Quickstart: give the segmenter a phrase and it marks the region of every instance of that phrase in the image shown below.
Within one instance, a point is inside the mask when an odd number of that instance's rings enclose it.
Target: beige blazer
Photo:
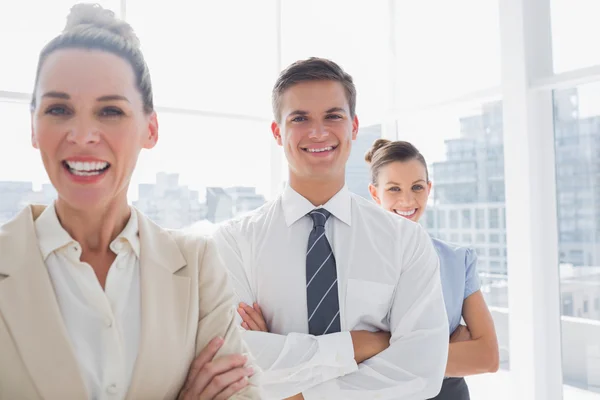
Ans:
[[[248,353],[235,320],[234,294],[229,284],[227,273],[212,241],[201,237],[161,229],[138,211],[140,247],[141,320],[140,348],[126,399],[175,399],[183,384],[192,361],[211,339],[219,335],[225,338],[225,343],[218,354]],[[44,206],[31,206],[26,208],[11,221],[0,227],[0,399],[15,400],[20,399],[75,400],[86,399],[88,395],[58,306],[53,287],[39,249],[33,221],[43,212]],[[239,399],[260,399],[258,384],[259,373],[249,380],[252,384],[233,398]]]

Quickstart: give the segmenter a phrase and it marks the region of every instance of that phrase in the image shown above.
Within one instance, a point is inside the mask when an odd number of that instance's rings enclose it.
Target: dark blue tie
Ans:
[[[325,234],[325,223],[331,214],[324,209],[320,208],[309,213],[313,221],[314,226],[309,236],[306,261],[307,302],[309,333],[313,335],[320,335],[340,331],[340,317],[337,282],[336,262],[330,245]]]

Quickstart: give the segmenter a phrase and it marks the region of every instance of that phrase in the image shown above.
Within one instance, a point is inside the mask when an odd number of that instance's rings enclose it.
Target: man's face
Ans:
[[[272,127],[273,134],[279,145],[283,147],[289,165],[290,179],[315,180],[335,182],[339,179],[343,179],[345,172],[345,165],[350,154],[352,143],[358,132],[358,118],[350,115],[349,105],[343,85],[337,81],[322,80],[316,81],[301,82],[290,87],[282,94],[280,107],[281,119],[280,123],[273,122]]]

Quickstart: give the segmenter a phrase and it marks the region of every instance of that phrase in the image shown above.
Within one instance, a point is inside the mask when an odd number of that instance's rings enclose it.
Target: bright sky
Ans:
[[[378,123],[388,108],[412,108],[457,97],[463,94],[500,85],[500,62],[497,0],[443,0],[397,1],[394,16],[388,14],[388,0],[282,0],[282,67],[298,59],[315,55],[334,59],[354,76],[358,92],[358,113],[363,125]],[[204,2],[193,0],[148,1],[128,0],[127,16],[140,38],[153,78],[156,104],[270,118],[270,90],[277,74],[275,0],[255,1],[239,0]],[[161,134],[159,145],[153,150],[142,154],[133,182],[132,196],[139,182],[153,182],[158,171],[181,173],[180,182],[201,190],[205,186],[250,185],[268,194],[270,185],[270,123],[163,113],[159,115]],[[0,17],[0,53],[4,61],[0,66],[0,90],[30,92],[33,85],[37,55],[44,43],[60,31],[73,0],[21,0],[7,2]],[[555,68],[559,72],[600,63],[600,52],[592,51],[592,38],[600,38],[600,25],[596,21],[600,5],[597,0],[552,0]],[[31,148],[29,138],[29,117],[26,104],[0,102],[0,141],[11,146],[0,146],[0,180],[27,180],[38,186],[47,180],[37,152]],[[407,113],[399,123],[403,139],[414,141],[431,163],[444,157],[444,139],[458,136],[458,118],[480,112],[478,103]],[[600,89],[592,85],[582,88],[581,112],[596,113]],[[396,68],[390,71],[390,19],[394,17]],[[101,0],[101,4],[118,11],[120,0]]]

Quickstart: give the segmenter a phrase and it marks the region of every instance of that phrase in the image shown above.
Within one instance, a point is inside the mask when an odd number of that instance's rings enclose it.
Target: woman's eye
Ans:
[[[124,114],[123,111],[117,108],[115,108],[109,107],[111,108],[106,108],[102,110],[101,114],[104,116],[120,116]]]
[[[51,106],[46,110],[45,114],[58,116],[67,115],[69,112],[66,107],[62,106]]]

